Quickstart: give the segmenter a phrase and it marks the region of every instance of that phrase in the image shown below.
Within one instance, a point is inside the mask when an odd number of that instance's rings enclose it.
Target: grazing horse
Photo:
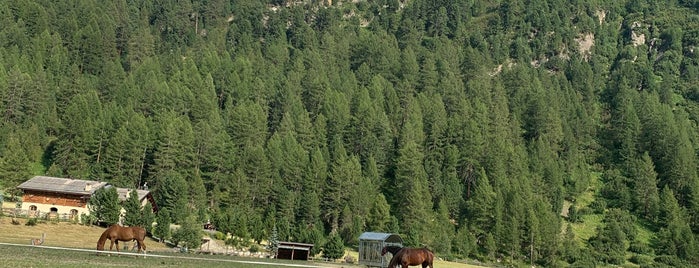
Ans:
[[[389,252],[390,252],[394,257],[401,248],[402,250],[402,247],[400,246],[390,245],[382,248],[381,255],[382,256]]]
[[[389,264],[388,268],[394,268],[400,264],[402,268],[408,268],[408,266],[415,266],[420,265],[424,268],[428,267],[433,268],[433,260],[434,256],[433,252],[426,248],[406,248],[401,249],[394,255]]]
[[[142,249],[145,254],[146,248],[146,244],[145,246],[144,241],[146,234],[145,228],[140,227],[123,227],[117,224],[114,224],[105,230],[102,234],[97,243],[97,250],[104,250],[104,245],[106,240],[109,239],[110,241],[110,252],[116,243],[116,249],[119,253],[119,246],[118,241],[131,241],[136,240],[138,247],[138,252],[141,252]]]

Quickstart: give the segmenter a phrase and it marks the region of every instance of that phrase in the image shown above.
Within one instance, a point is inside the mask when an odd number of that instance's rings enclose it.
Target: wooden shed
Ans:
[[[403,246],[403,239],[398,235],[389,233],[365,232],[359,236],[359,264],[365,265],[371,267],[387,267],[390,261],[391,253],[381,256],[381,251],[383,247],[392,245],[395,246]]]
[[[299,260],[308,260],[310,256],[310,252],[314,244],[299,243],[293,242],[288,242],[280,241],[277,250],[277,254],[276,258],[280,259]]]

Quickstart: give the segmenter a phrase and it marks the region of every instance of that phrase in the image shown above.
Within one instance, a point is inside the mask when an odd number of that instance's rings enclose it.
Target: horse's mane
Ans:
[[[393,254],[391,255],[396,255],[396,253],[402,249],[402,246],[390,245],[386,246],[382,249],[382,256],[384,256],[386,252],[390,252]]]

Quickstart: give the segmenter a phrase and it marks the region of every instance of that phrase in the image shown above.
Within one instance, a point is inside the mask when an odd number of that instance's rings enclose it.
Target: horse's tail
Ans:
[[[427,253],[429,264],[430,268],[432,268],[432,266],[434,259],[434,255],[433,251],[432,251],[426,247],[424,249]]]
[[[394,255],[390,261],[388,267],[389,268],[396,268],[397,264],[397,260],[400,259],[395,256],[397,255]]]
[[[143,250],[144,254],[146,251],[146,247],[145,242],[146,232],[145,228],[139,227],[133,227],[134,237],[136,238],[139,249],[140,250],[138,251]]]

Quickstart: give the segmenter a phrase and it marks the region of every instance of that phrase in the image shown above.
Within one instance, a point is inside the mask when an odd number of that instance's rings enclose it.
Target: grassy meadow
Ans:
[[[286,266],[297,267],[365,267],[357,264],[278,260],[216,255],[206,255],[177,253],[164,244],[150,238],[145,241],[150,256],[145,258],[133,256],[102,255],[98,256],[90,251],[95,249],[97,240],[105,228],[68,223],[41,222],[34,226],[25,226],[26,219],[16,219],[21,223],[17,225],[11,223],[11,217],[0,217],[0,262],[3,267],[149,267],[243,267],[282,267]],[[467,264],[435,260],[434,267],[445,268],[473,268],[480,267]],[[41,238],[42,233],[46,233],[44,247],[30,247],[30,239]],[[358,255],[356,251],[348,251],[356,260]],[[73,249],[69,250],[54,249],[50,247],[63,247]],[[6,245],[2,243],[25,245],[27,246]]]

